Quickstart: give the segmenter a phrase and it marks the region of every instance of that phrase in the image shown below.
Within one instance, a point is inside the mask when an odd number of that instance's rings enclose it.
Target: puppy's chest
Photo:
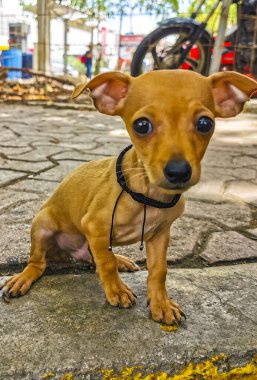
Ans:
[[[144,217],[143,204],[140,211],[129,217],[125,215],[120,215],[117,219],[114,224],[113,239],[115,244],[130,244],[138,241],[141,239],[142,231]],[[147,206],[146,209],[146,217],[144,229],[144,238],[150,238],[161,228],[164,223],[165,225],[167,221],[166,219],[167,213],[163,210]]]

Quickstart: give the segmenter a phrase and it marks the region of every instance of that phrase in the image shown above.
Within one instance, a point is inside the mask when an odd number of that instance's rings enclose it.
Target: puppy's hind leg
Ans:
[[[22,272],[13,276],[4,283],[2,287],[3,289],[3,299],[8,302],[8,298],[24,295],[30,288],[33,282],[34,282],[41,277],[46,267],[46,261],[45,256],[51,239],[57,230],[57,225],[54,220],[51,209],[48,207],[42,209],[36,216],[32,222],[31,235],[31,249],[28,264]]]

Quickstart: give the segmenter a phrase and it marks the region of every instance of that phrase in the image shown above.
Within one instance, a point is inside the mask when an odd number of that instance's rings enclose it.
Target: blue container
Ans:
[[[32,69],[33,65],[33,54],[29,53],[23,53],[22,56],[22,67],[25,68]],[[31,75],[26,73],[22,73],[22,78],[30,78],[33,76]]]
[[[8,50],[2,51],[1,59],[2,67],[9,67],[22,68],[22,53],[20,49],[12,48]],[[11,79],[15,79],[23,77],[21,71],[9,71],[8,74],[8,78]]]

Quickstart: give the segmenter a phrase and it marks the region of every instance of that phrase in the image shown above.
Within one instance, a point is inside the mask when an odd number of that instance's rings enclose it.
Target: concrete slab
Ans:
[[[169,271],[167,283],[170,295],[182,306],[187,316],[187,321],[175,332],[169,333],[162,330],[159,324],[150,320],[146,303],[146,271],[122,275],[123,279],[138,295],[137,305],[130,310],[122,310],[108,306],[96,275],[88,273],[84,275],[46,276],[34,285],[31,291],[24,297],[12,300],[10,304],[0,303],[0,329],[1,337],[0,354],[1,362],[0,366],[1,378],[6,380],[31,379],[41,379],[45,373],[56,373],[56,379],[68,373],[73,374],[75,380],[94,380],[103,379],[103,374],[98,371],[108,367],[118,371],[123,367],[140,365],[144,374],[160,370],[172,374],[191,361],[200,361],[221,353],[228,355],[228,364],[235,365],[242,364],[251,359],[257,351],[257,264],[235,266],[201,269],[181,269]]]
[[[250,230],[247,231],[250,233],[255,237],[257,238],[257,228]]]
[[[35,195],[35,194],[42,195],[42,201],[46,200],[50,195],[55,190],[59,183],[59,182],[43,180],[39,180],[38,178],[27,178],[29,179],[22,180],[10,186],[9,187],[7,191],[11,194],[12,194],[13,190],[19,194],[21,194],[25,197],[30,196],[32,200]]]
[[[21,179],[22,178],[26,178],[28,175],[28,173],[9,170],[4,170],[0,169],[0,186],[5,186]]]
[[[172,264],[183,263],[187,261],[191,258],[189,266],[198,266],[199,262],[197,259],[199,249],[209,235],[215,231],[221,231],[220,227],[216,224],[212,223],[205,218],[203,219],[198,219],[195,217],[188,217],[187,212],[186,214],[174,222],[171,228],[171,237],[169,246],[168,251],[168,259]]]
[[[213,233],[208,242],[206,247],[200,256],[209,264],[215,264],[225,262],[231,262],[242,261],[248,259],[253,260],[257,260],[257,240],[252,240],[234,231],[229,231],[227,232],[219,232]]]
[[[213,224],[226,226],[228,228],[242,228],[250,224],[251,220],[251,210],[241,202],[226,202],[222,203],[208,202],[203,202],[193,201],[188,200],[186,203],[185,215],[190,216],[193,218],[204,221],[208,220],[212,222]]]
[[[2,270],[9,272],[8,268],[13,271],[17,267],[19,271],[23,268],[28,259],[29,254],[30,250],[30,231],[31,225],[23,221],[24,222],[19,223],[7,222],[0,219],[1,241],[0,270]]]
[[[227,196],[233,197],[236,199],[238,199],[250,204],[257,206],[257,184],[250,183],[245,181],[235,181],[230,183],[227,187],[226,192],[225,192]]]
[[[36,173],[40,171],[45,171],[50,170],[54,166],[52,162],[48,161],[43,161],[43,160],[39,162],[33,161],[27,162],[29,161],[19,160],[4,160],[4,161],[1,165],[2,169],[10,171],[18,171],[26,173]]]
[[[32,201],[30,200],[38,199],[39,201],[39,194],[35,193],[28,193],[21,191],[10,190],[12,189],[10,188],[6,189],[6,188],[1,189],[0,187],[0,196],[1,200],[0,209],[0,215],[2,211],[6,214],[4,215],[8,214],[8,210],[9,210],[18,205],[27,201]]]

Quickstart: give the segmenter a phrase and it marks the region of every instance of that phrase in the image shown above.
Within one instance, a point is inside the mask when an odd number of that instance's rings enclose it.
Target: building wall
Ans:
[[[36,15],[32,13],[24,11],[20,4],[19,0],[2,0],[2,7],[0,7],[0,35],[8,39],[9,35],[9,23],[24,23],[29,25],[29,32],[27,36],[27,48],[25,52],[29,52],[33,53],[36,51],[37,37],[37,24]],[[63,74],[64,36],[64,23],[63,19],[59,18],[57,19],[51,19],[50,29],[51,33],[50,54],[50,64],[52,73],[57,74]],[[80,29],[70,28],[68,34],[68,55],[74,55],[79,56],[84,54],[91,41],[91,33]],[[34,63],[36,63],[36,57],[34,57]]]

